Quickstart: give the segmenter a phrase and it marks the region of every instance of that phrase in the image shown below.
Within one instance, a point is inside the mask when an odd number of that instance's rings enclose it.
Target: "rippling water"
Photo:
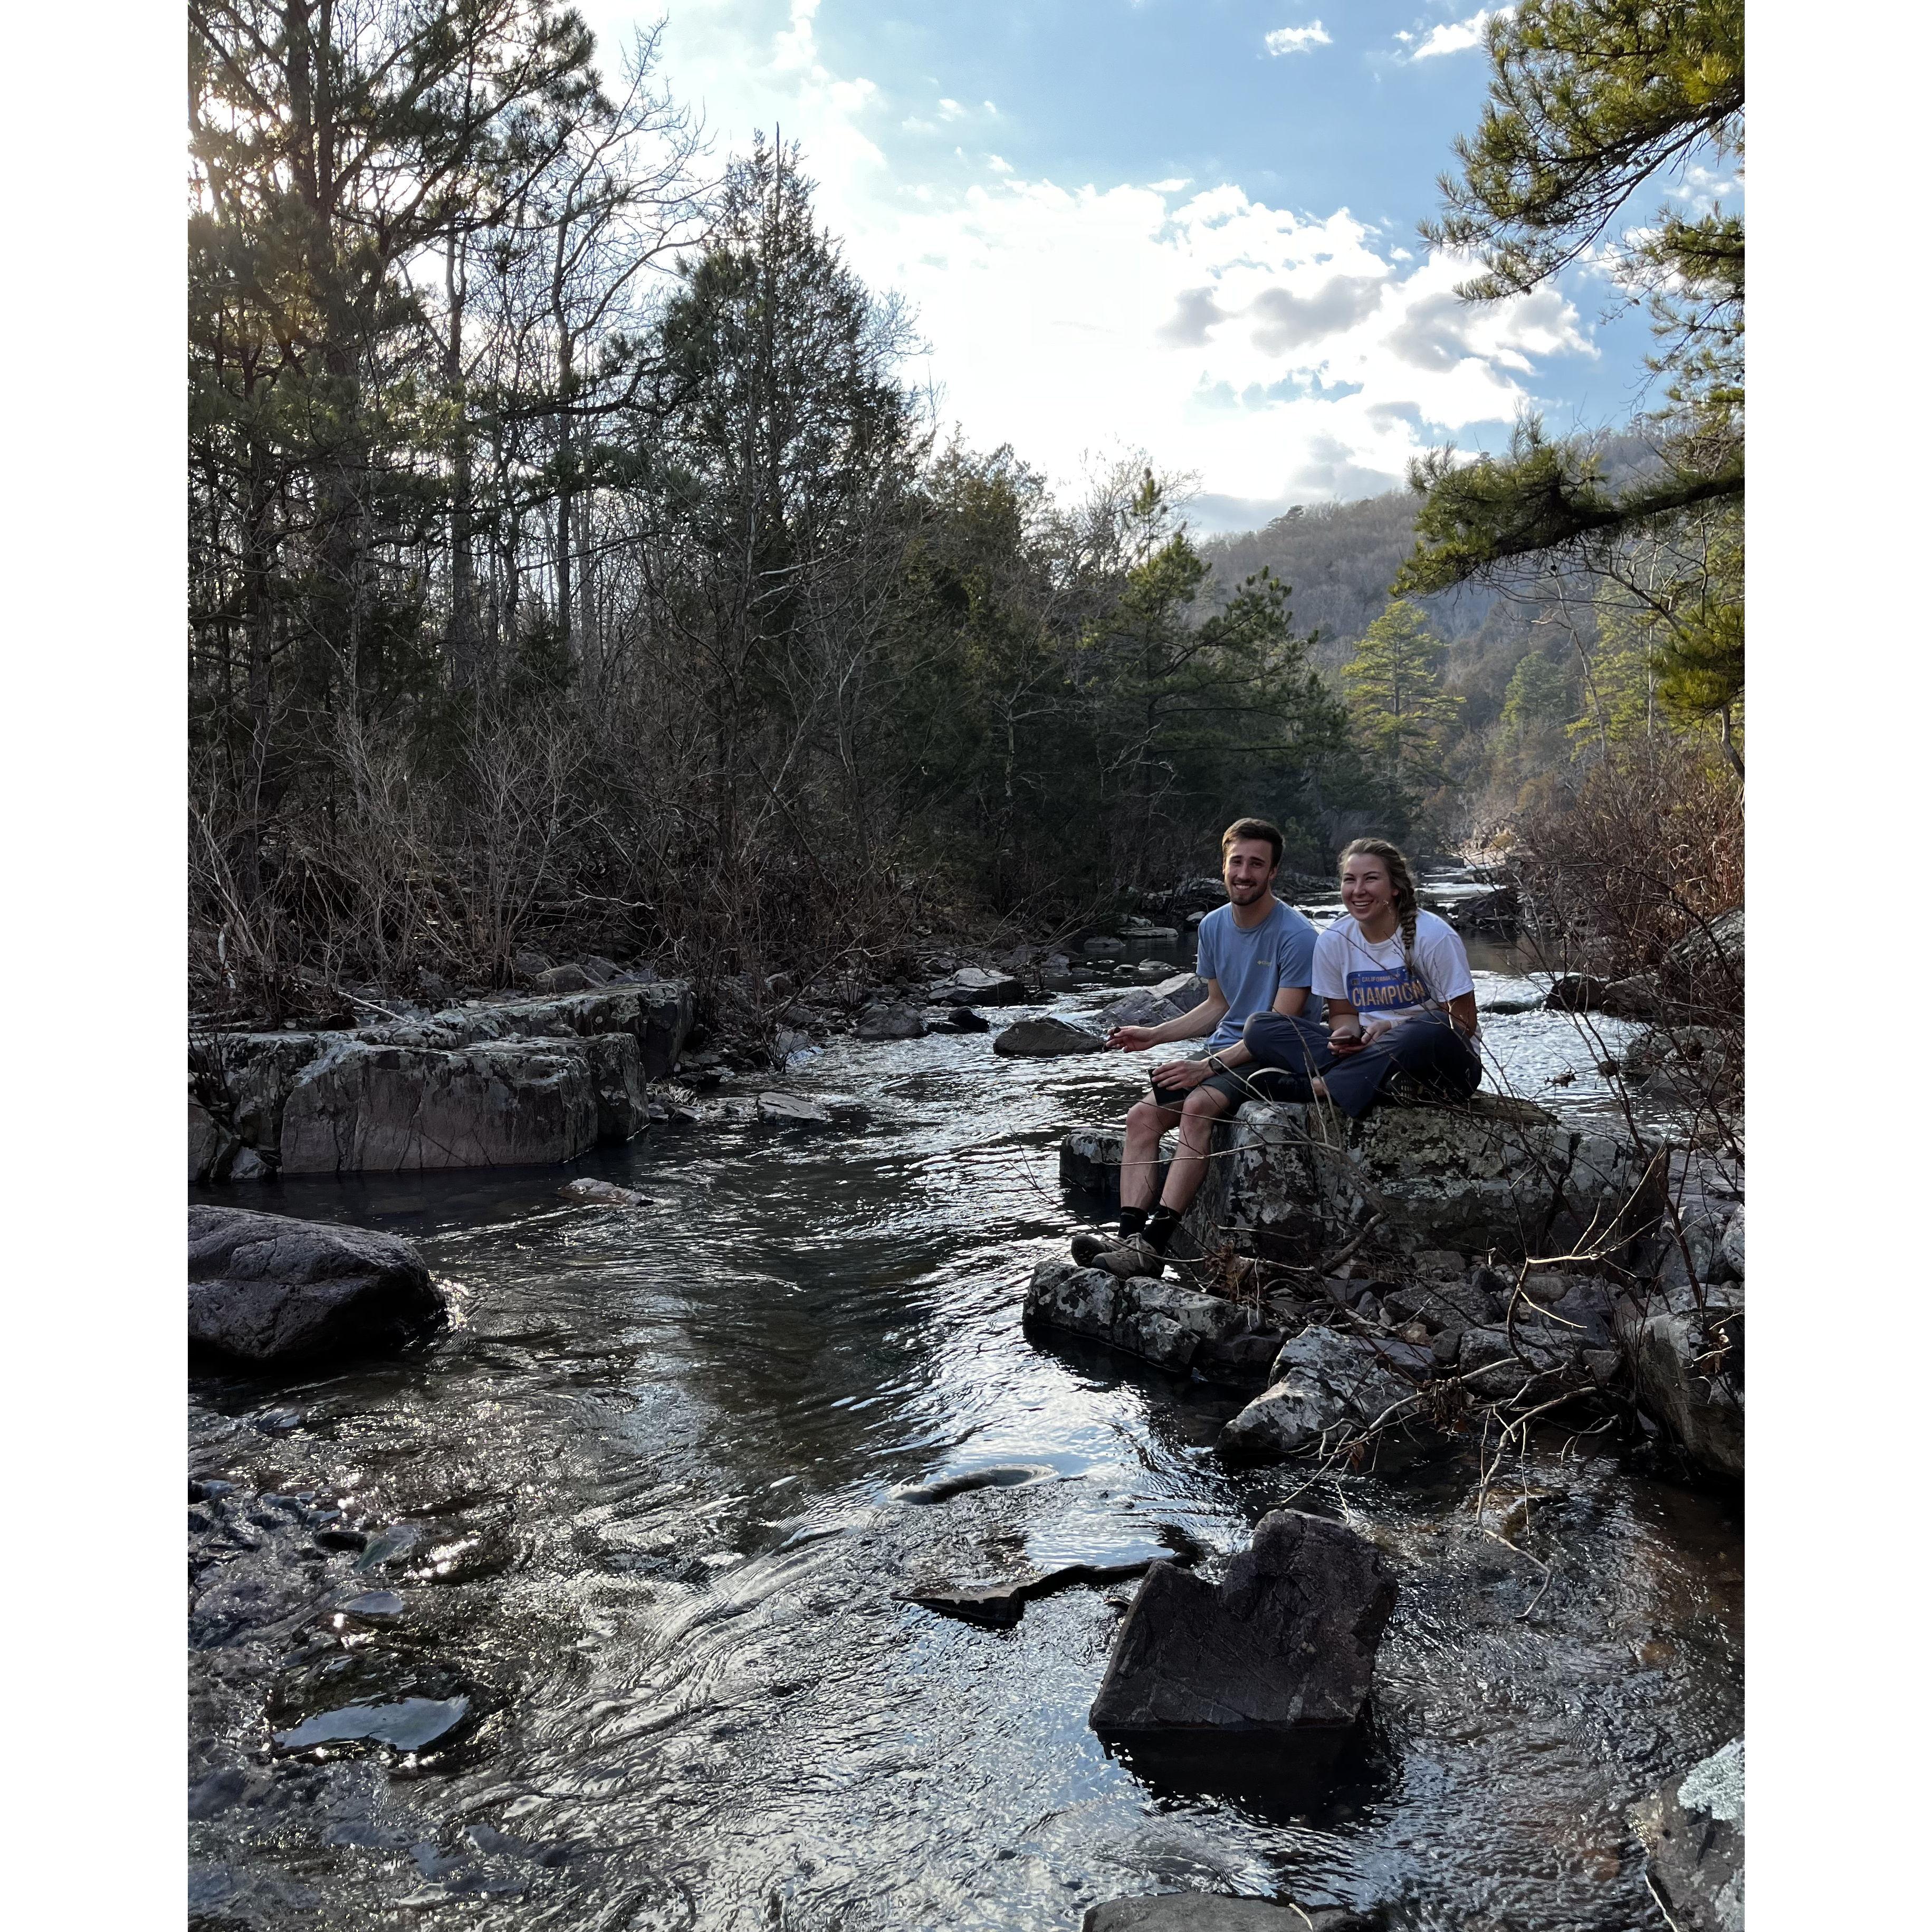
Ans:
[[[902,1600],[922,1584],[992,1580],[1033,1566],[1238,1550],[1293,1475],[1222,1468],[1210,1444],[1239,1400],[1093,1350],[1036,1345],[1019,1328],[1021,1284],[1067,1228],[1054,1150],[1067,1125],[1120,1114],[1136,1073],[1123,1059],[1000,1061],[983,1035],[840,1045],[794,1067],[784,1086],[863,1101],[864,1125],[809,1132],[725,1128],[653,1135],[573,1166],[640,1186],[658,1204],[644,1213],[565,1206],[555,1171],[284,1184],[202,1196],[406,1233],[459,1298],[459,1324],[408,1362],[297,1382],[200,1378],[191,1388],[192,1472],[302,1502],[259,1505],[261,1564],[331,1507],[379,1540],[289,1570],[280,1619],[201,1622],[193,1658],[193,1907],[200,1924],[761,1928],[1070,1928],[1096,1898],[1191,1887],[1385,1909],[1396,1927],[1533,1932],[1658,1925],[1622,1807],[1735,1733],[1741,1721],[1741,1539],[1734,1504],[1628,1470],[1587,1442],[1549,1438],[1508,1485],[1509,1533],[1555,1568],[1540,1604],[1540,1570],[1475,1528],[1468,1463],[1324,1482],[1297,1504],[1345,1517],[1383,1544],[1400,1578],[1364,1750],[1318,1792],[1174,1790],[1105,1754],[1084,1721],[1127,1588],[1076,1588],[1035,1602],[1004,1632],[949,1620]],[[269,1732],[332,1703],[409,1695],[468,1698],[464,1727],[418,1760],[364,1753],[270,1758]],[[1495,1018],[1489,1044],[1520,1091],[1594,1055],[1559,1016]],[[400,1615],[358,1622],[331,1607],[375,1588],[400,1597]],[[1528,992],[1502,964],[1485,970],[1481,999]],[[999,1479],[928,1500],[906,1490],[991,1472]],[[1601,1082],[1580,1071],[1564,1102],[1589,1107]]]

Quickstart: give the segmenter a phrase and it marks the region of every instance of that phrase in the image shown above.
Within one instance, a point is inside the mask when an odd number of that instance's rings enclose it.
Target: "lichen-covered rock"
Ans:
[[[1059,1177],[1061,1185],[1102,1197],[1111,1204],[1118,1201],[1120,1173],[1124,1156],[1125,1130],[1117,1126],[1072,1129],[1063,1137],[1059,1154]],[[1164,1162],[1172,1151],[1174,1138],[1171,1135],[1162,1142],[1162,1157]]]
[[[1100,1268],[1084,1268],[1056,1258],[1036,1267],[1026,1292],[1023,1318],[1029,1326],[1056,1328],[1105,1342],[1171,1371],[1251,1386],[1261,1379],[1281,1340],[1280,1330],[1264,1327],[1249,1312],[1224,1298],[1193,1292],[1150,1276],[1122,1280]]]
[[[650,1103],[639,1043],[634,1036],[628,1032],[590,1036],[582,1043],[590,1071],[597,1109],[598,1140],[606,1144],[622,1144],[646,1129],[650,1120]]]
[[[1263,1460],[1292,1456],[1321,1441],[1330,1430],[1346,1427],[1364,1429],[1382,1420],[1399,1421],[1413,1412],[1418,1388],[1427,1381],[1436,1365],[1432,1354],[1407,1345],[1312,1326],[1283,1343],[1269,1371],[1268,1388],[1223,1428],[1220,1442],[1225,1453],[1244,1460]]]
[[[1096,1052],[1106,1048],[1104,1036],[1049,1016],[1019,1021],[998,1035],[994,1040],[994,1052],[1004,1056],[1054,1057]]]
[[[379,1046],[344,1037],[300,1072],[291,1087],[284,1111],[280,1168],[284,1174],[390,1172],[560,1163],[590,1150],[599,1139],[599,1097],[589,1056],[581,1043],[514,1039],[452,1049]]]
[[[1357,1720],[1370,1689],[1374,1657],[1396,1600],[1394,1577],[1374,1545],[1340,1522],[1280,1510],[1262,1518],[1250,1549],[1234,1558],[1218,1586],[1163,1562],[1153,1564],[1117,1636],[1089,1721],[1104,1736],[1124,1738],[1178,1731],[1200,1733],[1346,1729]]]
[[[1648,1855],[1648,1876],[1674,1923],[1684,1932],[1743,1932],[1744,1924],[1744,1749],[1742,1737],[1726,1745],[1629,1811],[1630,1820]]]
[[[226,1208],[195,1206],[188,1210],[188,1329],[190,1346],[254,1365],[266,1365],[394,1345],[423,1332],[443,1318],[447,1310],[418,1253],[406,1240],[373,1231]]]
[[[1326,1105],[1249,1102],[1216,1129],[1215,1157],[1186,1222],[1196,1241],[1226,1240],[1275,1258],[1304,1264],[1347,1240],[1371,1208],[1381,1215],[1377,1239],[1412,1250],[1445,1248],[1466,1252],[1548,1253],[1586,1232],[1600,1240],[1610,1229],[1633,1234],[1654,1219],[1640,1200],[1648,1168],[1641,1151],[1611,1136],[1578,1131],[1527,1102],[1480,1094],[1467,1105],[1406,1106],[1378,1102],[1354,1121]]]

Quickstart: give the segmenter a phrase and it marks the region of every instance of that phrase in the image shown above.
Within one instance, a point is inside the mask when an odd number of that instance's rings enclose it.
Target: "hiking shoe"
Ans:
[[[1071,1253],[1076,1264],[1083,1268],[1093,1265],[1097,1256],[1118,1244],[1119,1237],[1085,1230],[1072,1235],[1071,1244]]]
[[[1135,1277],[1160,1277],[1166,1265],[1165,1256],[1142,1240],[1137,1239],[1107,1247],[1096,1255],[1090,1264],[1125,1280]]]

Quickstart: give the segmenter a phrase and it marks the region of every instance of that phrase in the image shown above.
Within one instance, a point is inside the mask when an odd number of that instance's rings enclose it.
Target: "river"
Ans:
[[[1072,1926],[1097,1898],[1189,1887],[1380,1910],[1391,1927],[1443,1932],[1616,1932],[1660,1926],[1622,1808],[1742,1727],[1742,1522],[1737,1501],[1680,1483],[1615,1436],[1540,1438],[1487,1516],[1551,1574],[1478,1529],[1472,1459],[1322,1480],[1296,1501],[1374,1535],[1400,1578],[1364,1750],[1316,1791],[1169,1789],[1106,1753],[1084,1721],[1130,1585],[1045,1598],[1006,1631],[952,1621],[902,1600],[922,1582],[984,1580],[1032,1564],[1233,1552],[1296,1476],[1222,1467],[1210,1445],[1239,1396],[1021,1330],[1022,1286],[1084,1210],[1058,1190],[1054,1151],[1066,1126],[1122,1113],[1137,1070],[1121,1058],[1007,1062],[982,1034],[885,1044],[842,1040],[760,1084],[860,1102],[863,1120],[814,1132],[724,1126],[653,1133],[572,1166],[645,1190],[649,1211],[567,1206],[553,1169],[198,1190],[196,1198],[390,1229],[415,1240],[458,1302],[452,1330],[407,1360],[292,1380],[198,1376],[190,1384],[190,1477],[236,1485],[199,1504],[201,1597],[190,1620],[191,1922],[201,1927],[427,1926],[1027,1931]],[[1493,1078],[1571,1111],[1607,1106],[1594,1048],[1562,1016],[1522,1012],[1485,1024]],[[416,1696],[464,1711],[457,1730],[426,1752],[272,1753],[269,1734],[345,1702]],[[1534,997],[1516,958],[1478,952],[1480,1004]],[[1084,993],[1025,1012],[1090,1009]]]

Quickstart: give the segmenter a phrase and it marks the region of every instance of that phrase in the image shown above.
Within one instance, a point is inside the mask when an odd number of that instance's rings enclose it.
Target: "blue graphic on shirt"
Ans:
[[[1347,975],[1349,1001],[1358,1014],[1391,1012],[1430,1005],[1432,997],[1421,977],[1404,968],[1367,971],[1351,970]]]

